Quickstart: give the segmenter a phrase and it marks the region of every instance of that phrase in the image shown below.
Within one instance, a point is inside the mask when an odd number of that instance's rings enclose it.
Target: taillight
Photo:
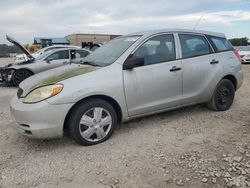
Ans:
[[[234,49],[234,53],[239,60],[240,61],[241,61],[241,57],[237,49]]]

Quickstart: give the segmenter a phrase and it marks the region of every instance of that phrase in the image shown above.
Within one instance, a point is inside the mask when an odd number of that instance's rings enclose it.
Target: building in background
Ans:
[[[109,41],[121,35],[100,34],[82,34],[78,33],[80,34],[71,34],[65,37],[66,38],[68,39],[71,45],[74,45],[84,47],[88,44],[89,45],[93,44],[94,43],[101,43]]]
[[[35,37],[34,40],[34,45],[41,45],[42,48],[49,46],[56,45],[69,45],[70,43],[68,39],[63,37],[59,38],[50,38],[40,37],[42,38],[38,37]]]

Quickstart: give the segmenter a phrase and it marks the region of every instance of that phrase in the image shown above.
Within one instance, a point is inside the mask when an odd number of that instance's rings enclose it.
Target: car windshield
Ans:
[[[238,50],[241,51],[250,51],[250,46],[240,46],[235,48]]]
[[[44,51],[44,48],[42,48],[37,51],[32,54],[38,54]]]
[[[88,64],[93,64],[99,66],[107,66],[115,62],[131,45],[141,37],[139,36],[125,36],[121,37],[114,39],[102,46],[92,53],[85,58],[84,61],[90,63]]]
[[[37,60],[41,60],[56,50],[52,50],[50,51],[44,52],[43,54],[39,55],[35,58]]]

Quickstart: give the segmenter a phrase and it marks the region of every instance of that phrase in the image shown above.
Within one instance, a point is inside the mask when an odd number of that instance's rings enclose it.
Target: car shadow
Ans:
[[[103,145],[107,144],[113,140],[113,141],[122,134],[127,134],[135,129],[144,129],[147,127],[152,126],[152,124],[146,122],[158,121],[162,121],[170,119],[173,120],[177,120],[182,118],[186,116],[197,116],[202,113],[210,113],[208,112],[214,113],[214,112],[210,110],[203,105],[194,105],[196,106],[192,106],[174,110],[169,111],[160,113],[159,114],[151,115],[144,117],[138,118],[118,125],[112,137],[107,141],[101,144]],[[62,138],[60,139],[42,140],[30,139],[19,135],[23,141],[25,139],[25,143],[29,149],[31,149],[39,151],[48,151],[56,149],[82,147],[82,146],[74,142],[70,137],[66,135]],[[91,147],[95,147],[97,145],[95,145]]]
[[[127,129],[127,127],[134,127],[138,128],[142,127],[145,128],[145,126],[151,126],[151,125],[146,123],[146,122],[154,120],[160,120],[158,121],[165,120],[169,120],[174,118],[176,120],[183,118],[185,116],[195,116],[205,112],[211,112],[211,113],[215,112],[209,109],[204,105],[202,104],[197,104],[199,105],[195,105],[187,107],[177,109],[159,113],[157,114],[150,115],[134,119],[127,122],[121,124],[117,127],[116,132],[116,133],[123,130],[123,129]]]

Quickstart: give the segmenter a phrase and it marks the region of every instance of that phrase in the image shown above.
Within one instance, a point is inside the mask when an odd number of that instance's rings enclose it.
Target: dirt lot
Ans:
[[[119,126],[112,137],[104,143],[89,147],[83,147],[76,144],[69,138],[48,141],[28,139],[18,134],[14,128],[15,123],[9,112],[8,102],[16,92],[16,88],[0,86],[0,187],[101,187],[124,187],[128,188],[151,187],[177,187],[181,186],[193,188],[202,187],[250,187],[250,65],[243,65],[245,76],[244,84],[236,94],[236,99],[231,109],[225,112],[214,112],[201,105],[173,111],[135,120]],[[0,59],[1,66],[12,59]]]

